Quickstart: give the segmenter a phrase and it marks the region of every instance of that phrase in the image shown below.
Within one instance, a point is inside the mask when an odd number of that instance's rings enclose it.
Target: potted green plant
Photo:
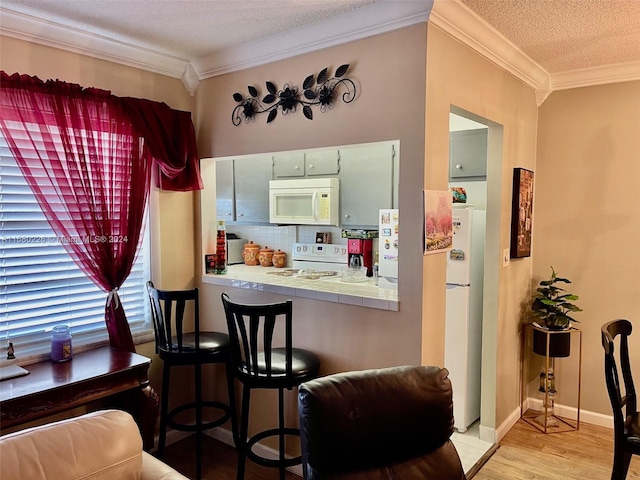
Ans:
[[[544,329],[552,331],[566,330],[571,327],[571,322],[578,322],[571,314],[583,310],[572,302],[579,299],[577,295],[566,292],[559,284],[571,284],[571,281],[566,278],[558,276],[557,272],[551,267],[552,273],[550,278],[540,282],[533,299],[531,307],[534,317],[542,321],[533,323]],[[545,357],[547,337],[549,337],[549,356],[554,357],[565,357],[570,355],[570,334],[556,334],[550,335],[543,331],[534,329],[533,346],[534,352]]]

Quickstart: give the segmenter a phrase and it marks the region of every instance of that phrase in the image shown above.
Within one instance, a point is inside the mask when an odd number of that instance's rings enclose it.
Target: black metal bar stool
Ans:
[[[200,331],[198,289],[172,291],[156,289],[151,281],[146,283],[151,305],[151,309],[154,327],[156,352],[163,361],[163,374],[161,400],[159,441],[156,456],[162,458],[165,446],[167,425],[176,430],[196,433],[196,477],[201,479],[201,469],[202,435],[203,431],[217,427],[231,419],[234,442],[237,437],[235,406],[235,397],[230,359],[229,338],[227,334],[219,332]],[[202,364],[225,363],[229,401],[229,405],[219,402],[202,400]],[[169,409],[170,374],[173,367],[190,365],[194,367],[195,400]],[[186,306],[191,305],[193,309],[194,332],[183,332]],[[195,423],[180,422],[174,417],[189,410],[195,411]],[[203,409],[212,409],[219,414],[215,420],[203,422]]]
[[[222,293],[222,299],[226,316],[231,347],[231,356],[234,376],[242,383],[243,387],[239,438],[236,442],[238,453],[237,480],[244,480],[246,457],[258,464],[279,469],[281,480],[285,479],[285,468],[302,463],[301,456],[285,458],[285,436],[300,436],[300,430],[296,428],[286,428],[284,420],[284,392],[318,376],[320,363],[319,358],[310,351],[294,348],[292,344],[292,304],[291,300],[282,303],[245,305],[232,302],[227,293]],[[277,389],[279,393],[278,400],[278,427],[257,433],[247,440],[250,398],[251,389]],[[258,455],[251,449],[259,441],[276,435],[279,440],[279,459],[269,459]],[[274,347],[273,343],[276,330],[283,333],[285,347]]]

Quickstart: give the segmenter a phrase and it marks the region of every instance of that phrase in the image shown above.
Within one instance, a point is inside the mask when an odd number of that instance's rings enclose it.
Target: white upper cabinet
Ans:
[[[397,142],[384,142],[380,144],[372,144],[340,149],[340,166],[341,225],[348,227],[377,227],[379,209],[393,208],[394,190],[397,180],[394,170],[394,162],[397,149]]]
[[[377,228],[379,209],[397,208],[399,159],[399,140],[294,151],[211,159],[201,161],[205,185],[214,183],[212,174],[215,170],[216,219],[231,223],[262,224],[269,223],[269,181],[273,179],[331,177],[339,179],[340,214],[340,225],[346,228]],[[203,206],[203,211],[210,211],[209,203]],[[204,197],[209,202],[213,202],[205,192]]]
[[[282,152],[274,154],[274,168],[273,166],[274,179],[283,179],[293,177],[318,176],[336,176],[339,172],[339,157],[337,148],[328,150],[321,150]]]
[[[297,151],[295,152],[282,152],[274,154],[273,159],[273,173],[274,179],[293,177],[305,177],[305,154],[301,151]]]
[[[233,170],[234,164],[233,160],[216,160],[215,165],[216,203],[216,211],[217,219],[227,222],[231,222],[235,221],[235,204],[234,181],[234,174]]]
[[[235,196],[236,222],[249,223],[260,223],[269,221],[269,182],[272,178],[273,161],[271,155],[253,156],[234,159]]]
[[[450,180],[459,179],[466,179],[472,177],[482,178],[486,177],[487,159],[487,140],[488,128],[459,131],[450,132]]]
[[[271,155],[259,155],[232,159],[217,159],[215,164],[216,180],[216,206],[217,218],[226,222],[249,223],[269,223],[269,194],[268,190],[269,182],[272,178],[273,162]]]
[[[333,150],[322,150],[306,152],[305,155],[305,170],[307,176],[336,176],[339,172],[339,154],[337,149]]]

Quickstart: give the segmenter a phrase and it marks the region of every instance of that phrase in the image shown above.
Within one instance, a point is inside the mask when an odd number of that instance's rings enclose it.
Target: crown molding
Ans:
[[[383,0],[368,7],[364,7],[319,23],[281,34],[262,40],[227,49],[200,59],[183,59],[83,31],[8,10],[0,7],[2,18],[2,34],[8,36],[146,70],[176,78],[183,78],[185,70],[195,72],[199,80],[279,60],[386,32],[414,24],[427,22],[434,0],[397,1],[393,0]]]
[[[552,74],[550,78],[551,90],[561,90],[589,86],[640,80],[640,61],[625,63],[570,71]]]
[[[478,53],[513,75],[535,90],[537,103],[539,107],[553,91],[567,89],[636,80],[640,80],[640,62],[634,62],[549,74],[545,69],[535,62],[511,42],[467,7],[459,0],[435,0],[429,21]]]
[[[237,46],[200,59],[183,59],[146,48],[140,47],[8,10],[1,7],[0,34],[181,79],[190,93],[194,95],[199,80],[288,58],[298,55],[376,35],[427,21],[441,29],[534,89],[539,106],[552,91],[627,81],[640,80],[640,62],[636,62],[550,74],[513,44],[458,0],[417,0],[409,1],[383,0],[376,3],[319,23],[281,34],[260,41]]]
[[[264,39],[221,51],[206,57],[191,61],[195,70],[201,79],[207,78],[280,60],[383,33],[420,23],[427,23],[434,0],[416,0],[410,1],[382,0],[382,1],[321,22]]]
[[[1,21],[0,34],[11,37],[109,61],[180,79],[189,61],[148,49],[116,41],[112,39],[30,16],[14,12],[0,7]]]
[[[511,42],[467,7],[459,0],[436,0],[428,21],[441,29],[525,83],[536,90],[545,85],[549,75],[542,67],[532,60]]]

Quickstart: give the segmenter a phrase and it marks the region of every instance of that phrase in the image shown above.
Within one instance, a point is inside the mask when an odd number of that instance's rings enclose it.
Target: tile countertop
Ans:
[[[339,277],[330,277],[315,279],[304,279],[293,276],[281,276],[267,273],[285,270],[280,268],[242,265],[229,265],[226,274],[219,275],[211,274],[204,274],[201,281],[205,284],[220,285],[281,294],[293,297],[299,297],[385,310],[398,311],[399,307],[397,289],[380,288],[374,284],[373,277],[361,283],[349,283],[341,281]]]

